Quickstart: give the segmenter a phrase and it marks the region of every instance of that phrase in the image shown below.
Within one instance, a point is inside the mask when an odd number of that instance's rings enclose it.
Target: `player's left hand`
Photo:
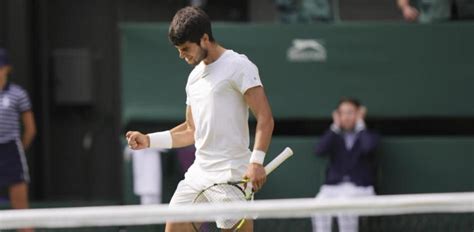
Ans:
[[[246,174],[244,175],[244,179],[247,179],[252,183],[253,191],[256,192],[261,189],[266,180],[266,173],[264,168],[263,165],[255,163],[250,163],[247,170]]]

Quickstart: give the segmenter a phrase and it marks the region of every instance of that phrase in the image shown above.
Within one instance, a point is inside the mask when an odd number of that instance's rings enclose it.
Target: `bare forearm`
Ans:
[[[170,130],[171,133],[175,133],[183,131],[187,129],[188,128],[186,122],[184,122],[182,123]]]
[[[36,124],[34,118],[33,112],[31,111],[27,111],[22,113],[22,116],[21,114],[24,130],[24,132],[22,138],[22,142],[25,149],[29,148],[36,134]]]
[[[268,148],[270,144],[273,131],[274,127],[274,121],[272,117],[264,117],[266,118],[258,119],[256,128],[255,141],[254,150],[259,150],[265,152],[267,152]]]
[[[194,130],[190,129],[187,123],[183,123],[170,130],[172,138],[172,147],[175,148],[185,147],[194,144]]]
[[[257,117],[257,124],[256,129],[254,150],[253,151],[249,161],[250,162],[245,175],[244,174],[244,178],[248,178],[251,182],[253,186],[253,191],[258,191],[266,181],[266,175],[267,175],[263,166],[264,158],[270,144],[274,126],[274,122],[272,117],[270,111],[268,111],[269,115]]]
[[[25,149],[25,150],[29,148],[31,145],[36,133],[33,131],[25,131],[22,137],[22,143]]]
[[[400,9],[404,8],[405,7],[410,6],[409,4],[409,0],[397,0],[397,4]]]
[[[173,132],[171,133],[172,137],[172,147],[175,148],[185,147],[190,145],[194,144],[194,134],[193,132],[189,130],[184,130],[186,131]]]

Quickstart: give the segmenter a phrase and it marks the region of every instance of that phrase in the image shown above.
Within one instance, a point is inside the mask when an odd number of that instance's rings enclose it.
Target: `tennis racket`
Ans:
[[[253,199],[254,193],[248,179],[243,179],[243,180],[234,182],[218,183],[212,185],[206,188],[199,193],[194,200],[193,203],[197,204],[200,203],[217,203],[239,201],[248,201]],[[201,222],[191,223],[196,232],[217,232],[222,230],[237,231],[242,228],[245,223],[246,219],[220,219],[214,222]],[[267,176],[287,159],[293,155],[293,152],[288,146],[275,158],[265,166],[265,171]]]

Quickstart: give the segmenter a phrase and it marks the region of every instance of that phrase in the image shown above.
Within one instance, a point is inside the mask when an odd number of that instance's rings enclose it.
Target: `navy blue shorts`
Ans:
[[[23,147],[19,141],[13,141],[6,143],[0,143],[0,187],[6,187],[16,183],[25,182],[29,182],[29,178],[28,169],[25,156]]]

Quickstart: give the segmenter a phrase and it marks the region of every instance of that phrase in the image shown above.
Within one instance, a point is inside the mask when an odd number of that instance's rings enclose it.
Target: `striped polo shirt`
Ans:
[[[20,119],[21,113],[31,110],[31,104],[27,93],[24,89],[17,85],[12,83],[8,83],[3,89],[0,89],[0,143],[6,143],[13,140],[18,140],[20,137]]]

